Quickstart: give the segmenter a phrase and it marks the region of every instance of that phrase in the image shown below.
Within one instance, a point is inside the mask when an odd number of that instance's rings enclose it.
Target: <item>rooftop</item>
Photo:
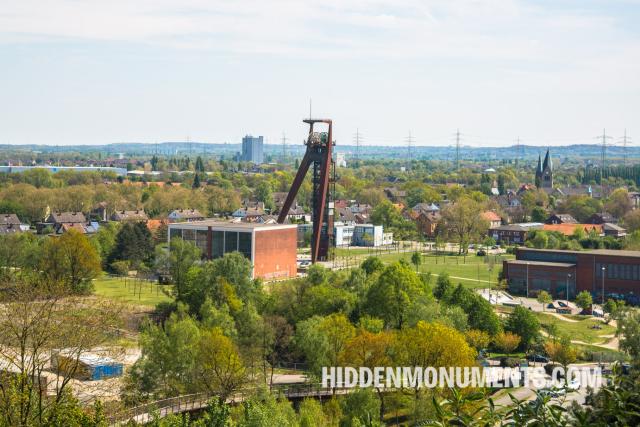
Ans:
[[[544,262],[537,261],[515,260],[510,260],[506,262],[509,264],[523,265],[540,266],[559,267],[563,267],[568,268],[575,267],[575,264],[569,263]]]
[[[640,258],[640,251],[621,250],[603,249],[584,251],[559,250],[557,249],[543,249],[527,248],[523,247],[518,249],[519,251],[542,252],[556,253],[579,254],[587,254],[607,256],[631,257],[635,257]]]
[[[229,229],[230,231],[237,230],[268,229],[275,229],[280,228],[284,229],[291,228],[297,228],[297,224],[267,224],[255,222],[226,222],[214,219],[208,219],[200,221],[196,221],[185,223],[180,223],[170,224],[168,228],[191,228],[200,229],[210,227],[220,229]]]

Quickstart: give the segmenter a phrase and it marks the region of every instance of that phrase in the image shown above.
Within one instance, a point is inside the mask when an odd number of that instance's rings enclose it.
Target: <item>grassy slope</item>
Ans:
[[[141,282],[139,281],[135,283],[135,294],[134,291],[134,279],[127,279],[126,285],[124,279],[105,276],[101,277],[93,281],[94,287],[94,292],[96,295],[136,305],[154,306],[158,303],[172,301],[169,297],[162,292],[162,286],[148,282]]]
[[[616,328],[610,325],[606,325],[600,320],[588,317],[584,317],[580,320],[576,322],[564,321],[546,313],[535,313],[542,324],[555,324],[560,332],[568,334],[572,340],[582,341],[587,343],[598,344],[606,342],[609,338],[602,338],[601,335],[610,335],[615,334]],[[589,329],[593,325],[600,325],[603,329]]]

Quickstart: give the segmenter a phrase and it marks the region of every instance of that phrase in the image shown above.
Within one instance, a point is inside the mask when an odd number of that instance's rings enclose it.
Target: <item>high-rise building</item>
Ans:
[[[242,140],[242,146],[241,161],[252,162],[257,164],[261,164],[264,160],[263,151],[263,136],[254,137],[250,135],[246,135]]]

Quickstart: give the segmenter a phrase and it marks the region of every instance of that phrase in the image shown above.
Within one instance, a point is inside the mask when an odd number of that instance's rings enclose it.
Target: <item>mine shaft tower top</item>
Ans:
[[[309,168],[313,165],[312,180],[313,187],[312,204],[312,219],[313,223],[311,249],[312,262],[327,260],[330,245],[333,239],[333,196],[334,172],[332,157],[333,142],[332,129],[332,120],[328,119],[308,119],[302,120],[309,125],[309,133],[305,144],[307,148],[284,204],[283,205],[278,218],[278,223],[284,222],[306,174]],[[317,132],[313,130],[316,123],[327,124],[328,128],[327,132]]]

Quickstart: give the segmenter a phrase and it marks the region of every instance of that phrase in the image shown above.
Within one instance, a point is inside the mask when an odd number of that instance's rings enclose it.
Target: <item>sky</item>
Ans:
[[[405,145],[410,134],[415,145],[452,145],[458,128],[463,146],[509,146],[519,140],[528,145],[560,145],[597,142],[604,129],[618,143],[624,132],[640,134],[640,0],[61,0],[0,0],[0,144],[99,144],[136,141],[152,143],[166,141],[239,142],[244,134],[264,135],[269,143],[280,143],[284,131],[288,144],[301,144],[307,130],[301,120],[309,116],[333,118],[336,144],[352,144],[357,130],[364,145]]]

